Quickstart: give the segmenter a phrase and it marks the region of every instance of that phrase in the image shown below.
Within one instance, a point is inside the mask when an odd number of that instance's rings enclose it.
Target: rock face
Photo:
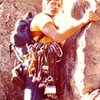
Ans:
[[[100,100],[100,95],[99,91],[100,83],[100,71],[99,73],[100,65],[100,45],[99,47],[100,39],[100,21],[96,22],[94,22],[87,27],[83,27],[85,28],[83,30],[79,30],[78,32],[65,42],[63,50],[64,52],[63,61],[63,65],[66,69],[66,72],[68,83],[69,88],[72,100]],[[23,100],[23,90],[20,89],[14,86],[11,81],[11,70],[14,66],[14,59],[16,59],[16,58],[13,52],[12,55],[12,57],[10,59],[9,52],[9,46],[11,32],[13,31],[15,23],[18,19],[22,18],[27,12],[32,11],[36,14],[41,11],[41,0],[0,0],[0,100]],[[80,4],[78,3],[74,4],[76,5],[78,4],[78,6],[74,8],[74,9],[71,13],[74,18],[79,19],[82,17],[80,11],[85,12],[81,9],[80,10],[76,8],[79,7],[80,9]],[[96,13],[99,15],[100,15],[100,4],[99,0],[98,0],[97,5],[96,3],[97,7]],[[67,89],[64,89],[63,98],[63,100],[68,100],[68,96],[66,90]],[[82,5],[84,5],[82,7],[86,6],[88,9],[88,4],[84,3],[82,3],[85,0],[78,0],[76,1],[81,1]],[[64,0],[65,3],[66,0]]]
[[[14,86],[11,81],[11,70],[14,66],[14,59],[16,58],[13,52],[11,57],[10,59],[9,52],[9,45],[11,32],[14,30],[14,26],[16,21],[24,16],[27,12],[34,11],[35,14],[41,11],[41,0],[0,0],[0,100],[23,100],[23,91],[20,89]]]
[[[94,22],[90,24],[91,25],[85,27],[81,30],[80,30],[74,35],[70,38],[71,39],[66,40],[66,42],[64,46],[64,56],[65,64],[67,75],[68,82],[70,86],[69,87],[72,100],[99,100],[100,98],[99,94],[100,80],[100,75],[99,71],[100,67],[99,65],[100,58],[99,54],[100,50],[100,47],[98,43],[100,42],[100,21],[96,22]],[[80,6],[78,0],[77,0],[77,3],[73,6],[72,16],[77,19],[79,18],[78,14],[77,17],[76,14],[78,10],[76,9],[74,9]],[[100,15],[100,5],[99,7],[100,2],[96,4],[97,6],[96,14]],[[82,13],[80,12],[77,13],[80,14]],[[80,2],[83,3],[82,6],[84,3],[84,2]],[[83,11],[81,8],[80,11],[82,10]],[[76,5],[77,7],[75,7]],[[76,12],[74,11],[76,10]],[[65,99],[67,100],[67,98]]]

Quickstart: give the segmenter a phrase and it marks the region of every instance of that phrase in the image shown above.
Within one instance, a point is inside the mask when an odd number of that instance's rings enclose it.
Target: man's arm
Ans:
[[[49,24],[44,27],[43,26],[42,32],[46,35],[51,38],[55,41],[58,42],[62,42],[66,39],[67,39],[71,36],[82,27],[90,22],[99,20],[99,17],[94,13],[90,13],[88,20],[85,22],[81,22],[81,20],[78,24],[71,26],[66,30],[62,33],[59,33],[58,30],[57,31],[53,24]]]

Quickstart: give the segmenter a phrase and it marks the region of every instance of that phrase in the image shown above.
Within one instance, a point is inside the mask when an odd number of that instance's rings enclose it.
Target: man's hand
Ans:
[[[89,21],[96,21],[100,20],[100,17],[95,13],[92,12],[92,10],[89,14]]]

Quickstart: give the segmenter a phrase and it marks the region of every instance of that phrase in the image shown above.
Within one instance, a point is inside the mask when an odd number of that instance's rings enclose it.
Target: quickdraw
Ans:
[[[63,54],[61,48],[56,42],[52,42],[52,43],[48,45],[39,43],[40,42],[38,42],[34,43],[35,44],[29,46],[28,49],[31,60],[31,62],[28,70],[31,75],[33,72],[33,77],[32,81],[35,82],[33,81],[38,81],[39,83],[39,88],[44,88],[45,92],[44,90],[44,95],[45,95],[49,98],[55,99],[57,98],[56,93],[56,83],[55,81],[57,77],[55,71],[56,73],[56,62],[59,62],[60,61],[62,56]],[[58,61],[57,58],[58,57],[60,58]]]

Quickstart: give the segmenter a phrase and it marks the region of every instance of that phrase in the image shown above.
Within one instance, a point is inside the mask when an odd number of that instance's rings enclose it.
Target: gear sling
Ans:
[[[39,88],[43,88],[44,90],[44,95],[45,95],[49,98],[55,99],[57,98],[56,91],[57,93],[56,86],[56,81],[58,78],[57,74],[57,69],[56,62],[59,62],[61,59],[63,53],[62,52],[61,46],[55,42],[51,42],[50,44],[45,44],[39,43],[39,41],[43,36],[43,34],[39,37],[38,41],[36,41],[32,40],[32,39],[29,32],[30,32],[30,24],[34,15],[35,14],[29,13],[27,14],[26,14],[24,19],[20,20],[16,23],[15,29],[11,37],[11,40],[10,51],[12,51],[11,47],[13,47],[14,51],[16,55],[16,56],[20,62],[20,64],[12,70],[12,74],[16,74],[14,75],[13,76],[12,81],[15,85],[22,86],[20,85],[25,86],[23,85],[25,82],[25,78],[28,74],[31,77],[33,82],[38,81],[39,83]],[[26,62],[28,62],[27,67],[24,68],[23,66],[25,65],[26,67]],[[23,55],[25,55],[24,60],[23,59]],[[19,80],[20,82],[17,81]]]

